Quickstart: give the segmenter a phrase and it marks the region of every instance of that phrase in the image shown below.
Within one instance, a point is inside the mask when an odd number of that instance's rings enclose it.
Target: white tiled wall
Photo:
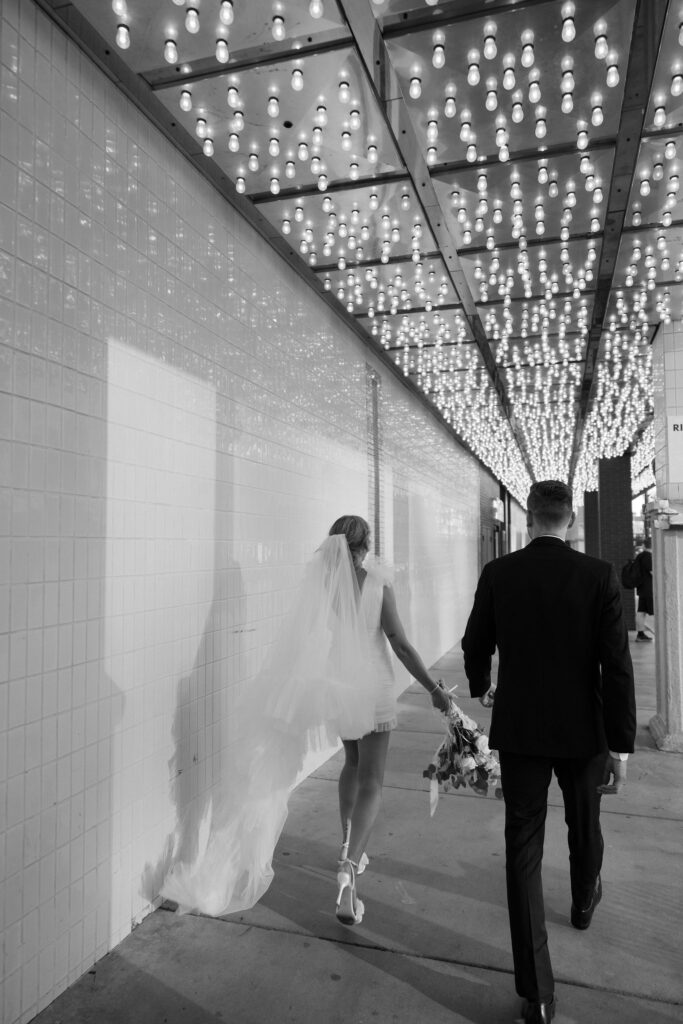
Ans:
[[[653,372],[655,419],[655,473],[658,497],[664,498],[677,504],[683,504],[683,479],[670,479],[667,430],[668,416],[683,417],[683,321],[673,321],[668,324],[661,323],[653,344]]]
[[[29,0],[2,0],[0,10],[0,843],[3,1021],[27,1021],[114,944],[149,910],[178,806],[213,780],[221,748],[239,726],[230,713],[235,690],[253,675],[305,561],[337,514],[368,509],[366,350],[297,277]],[[478,470],[386,369],[376,365],[381,382],[381,531],[384,556],[395,563],[398,598],[409,634],[429,662],[460,638],[476,580],[478,521]]]

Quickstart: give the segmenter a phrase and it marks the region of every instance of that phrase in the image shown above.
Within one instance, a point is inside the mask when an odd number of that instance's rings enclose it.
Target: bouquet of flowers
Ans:
[[[487,737],[474,720],[464,714],[451,697],[450,710],[446,713],[447,727],[446,736],[422,776],[430,780],[430,815],[434,814],[438,801],[440,783],[445,793],[450,788],[457,789],[469,785],[478,795],[487,796],[492,790],[497,798],[502,798],[499,761],[489,747]]]

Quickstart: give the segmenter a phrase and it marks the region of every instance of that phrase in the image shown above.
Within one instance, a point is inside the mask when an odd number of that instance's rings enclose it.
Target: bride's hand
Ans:
[[[446,714],[450,707],[450,697],[440,681],[436,686],[434,690],[431,691],[430,695],[432,703],[435,709]]]

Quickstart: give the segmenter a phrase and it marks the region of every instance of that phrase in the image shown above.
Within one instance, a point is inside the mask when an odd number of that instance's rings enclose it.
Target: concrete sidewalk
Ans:
[[[246,913],[219,920],[157,911],[37,1018],[36,1024],[196,1024],[217,1020],[238,1024],[390,1024],[501,1024],[517,1019],[521,1003],[514,991],[505,897],[502,801],[458,792],[442,796],[435,817],[430,819],[427,783],[421,776],[442,736],[442,728],[423,691],[414,686],[402,696],[399,728],[392,738],[382,814],[370,847],[371,867],[359,882],[367,913],[362,925],[347,929],[334,918],[335,867],[339,838],[336,785],[341,759],[339,754],[298,788],[291,801],[289,819],[275,857],[275,881],[258,906]],[[569,923],[570,898],[565,832],[559,789],[552,790],[546,837],[544,880],[550,946],[558,987],[557,1024],[662,1024],[683,1019],[682,886],[683,755],[656,751],[645,726],[654,711],[654,652],[651,645],[633,644],[640,726],[636,754],[630,761],[628,786],[622,796],[604,798],[602,819],[606,845],[603,900],[587,933],[574,930]],[[459,652],[451,652],[434,667],[462,695],[467,693]],[[488,727],[489,714],[475,701],[455,695],[463,709]]]

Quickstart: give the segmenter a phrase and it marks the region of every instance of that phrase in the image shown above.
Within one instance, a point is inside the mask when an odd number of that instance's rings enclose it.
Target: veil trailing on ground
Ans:
[[[370,677],[367,635],[359,608],[360,594],[346,538],[337,534],[326,538],[307,567],[303,582],[259,673],[254,677],[234,711],[235,735],[225,749],[219,782],[186,812],[176,831],[171,868],[161,888],[161,895],[178,903],[180,912],[197,911],[217,917],[252,907],[267,889],[273,877],[272,856],[286,819],[288,800],[308,756],[333,745],[339,738],[360,738],[374,727],[374,693]]]

